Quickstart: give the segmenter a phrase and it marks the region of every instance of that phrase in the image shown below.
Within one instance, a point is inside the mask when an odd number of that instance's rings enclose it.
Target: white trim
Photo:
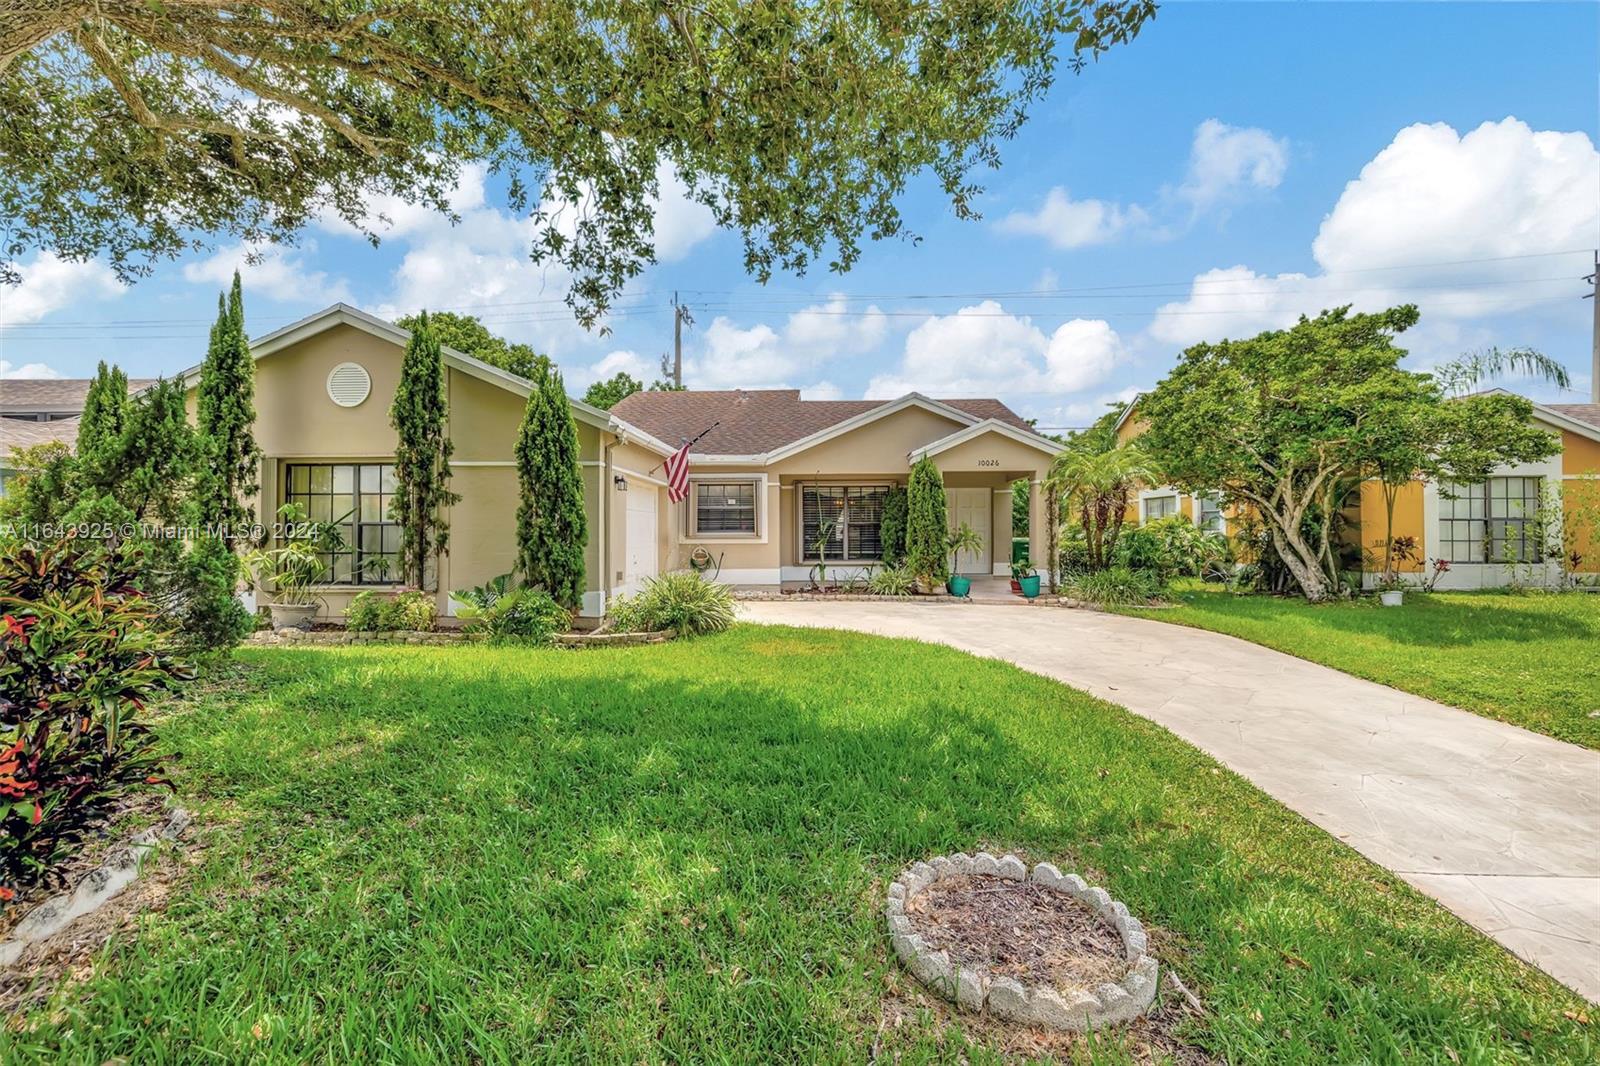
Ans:
[[[968,426],[952,434],[910,451],[907,458],[936,455],[974,439],[988,432],[996,432],[1017,442],[1044,452],[1053,457],[1061,451],[1063,446],[1058,442],[1031,432],[1022,430],[998,419],[989,418]]]
[[[633,443],[664,456],[669,456],[675,453],[676,449],[638,427],[613,414],[609,416],[609,429],[617,436],[619,443]]]
[[[337,303],[250,342],[251,357],[256,361],[338,325],[347,325],[403,348],[411,337],[408,330],[347,304]],[[453,348],[440,345],[446,365],[526,398],[532,390],[532,382]],[[571,411],[578,420],[608,431],[612,428],[609,414],[569,396]],[[195,385],[202,366],[196,365],[177,374],[186,389]]]
[[[763,472],[751,472],[739,474],[697,474],[692,472],[688,475],[691,491],[682,503],[681,544],[767,544],[769,525],[767,513],[769,501],[765,498],[768,488],[768,475]],[[693,517],[695,512],[693,486],[696,481],[723,483],[746,481],[756,484],[756,522],[757,530],[755,534],[721,534],[701,535],[692,531]]]
[[[1137,392],[1129,401],[1113,426],[1113,434],[1119,432],[1123,426],[1128,420],[1134,411],[1139,401],[1145,394],[1142,392]]]
[[[659,487],[667,487],[668,483],[664,480],[656,478],[646,474],[640,473],[631,469],[613,465],[612,469],[628,478]]]
[[[514,460],[456,460],[452,459],[450,463],[452,468],[493,467],[515,467],[518,463]]]
[[[1175,502],[1174,515],[1183,515],[1183,501],[1185,494],[1171,486],[1160,486],[1155,488],[1140,490],[1137,501],[1138,509],[1139,525],[1142,526],[1148,522],[1146,504],[1148,500],[1158,498],[1173,498]]]

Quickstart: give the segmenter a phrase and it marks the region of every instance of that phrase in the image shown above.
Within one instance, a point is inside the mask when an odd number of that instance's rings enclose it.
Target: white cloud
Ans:
[[[349,301],[352,297],[343,278],[330,278],[326,272],[308,267],[300,252],[314,255],[317,249],[315,242],[308,242],[299,250],[264,243],[236,244],[220,249],[209,258],[186,264],[183,269],[184,280],[197,284],[209,284],[222,288],[229,286],[235,269],[239,270],[247,297],[256,294],[284,302],[311,302],[321,304]]]
[[[564,303],[572,275],[557,263],[534,263],[529,256],[539,227],[532,217],[518,217],[491,204],[486,191],[487,171],[481,164],[464,167],[448,201],[459,220],[453,225],[447,216],[382,195],[368,199],[367,224],[381,236],[401,244],[405,250],[386,297],[375,310],[385,318],[412,313],[424,307],[485,315],[487,323],[497,332],[556,354],[592,344],[595,336],[577,325]],[[656,255],[663,261],[679,260],[716,231],[710,209],[688,199],[686,185],[664,164],[657,173],[660,190],[654,214]],[[577,202],[555,198],[542,205],[557,229],[571,238],[586,206],[582,197]],[[326,216],[318,223],[326,230],[348,236],[357,232],[337,217]]]
[[[951,397],[989,396],[1012,397],[1036,408],[1041,401],[1089,389],[1106,380],[1127,359],[1127,351],[1119,335],[1103,320],[1072,319],[1047,336],[1029,317],[1007,314],[999,302],[988,300],[948,315],[928,318],[909,333],[900,365],[892,372],[875,376],[868,385],[867,397],[885,399],[916,391],[931,395]]]
[[[1198,274],[1186,299],[1162,306],[1149,332],[1156,339],[1177,345],[1289,326],[1300,315],[1347,303],[1369,310],[1404,302],[1418,303],[1425,323],[1434,318],[1470,319],[1518,311],[1570,293],[1546,279],[1577,265],[1578,259],[1542,258],[1545,253],[1592,247],[1600,225],[1600,154],[1585,132],[1535,131],[1519,119],[1509,118],[1460,134],[1446,124],[1418,124],[1403,129],[1346,187],[1319,229],[1311,250],[1321,273],[1260,274],[1242,265]]]
[[[793,387],[819,368],[840,357],[866,355],[878,349],[888,331],[888,319],[874,304],[859,309],[842,295],[834,294],[824,303],[809,306],[789,315],[781,332],[764,323],[744,328],[719,315],[705,330],[699,353],[686,361],[686,380],[697,388],[758,388]],[[821,388],[827,383],[818,383],[810,388]]]
[[[1057,249],[1070,249],[1111,242],[1131,228],[1144,226],[1150,221],[1147,212],[1136,204],[1126,207],[1099,199],[1073,200],[1063,186],[1055,186],[1049,192],[1040,208],[1033,212],[1012,212],[997,223],[1002,232],[1043,237]]]
[[[0,379],[57,379],[64,376],[46,363],[34,362],[15,365],[5,360],[0,360]]]
[[[609,379],[620,373],[626,373],[647,385],[661,376],[657,362],[631,350],[614,350],[592,363],[569,368],[563,367],[563,376],[569,391],[577,392],[595,382]]]
[[[1249,190],[1271,190],[1281,183],[1288,166],[1288,141],[1260,128],[1231,126],[1211,117],[1196,128],[1186,175],[1176,194],[1199,212],[1226,202]]]
[[[80,262],[66,260],[48,252],[40,252],[31,263],[17,267],[22,280],[15,286],[0,285],[0,327],[34,322],[71,304],[82,304],[86,299],[119,297],[126,290],[109,267],[96,261]]]

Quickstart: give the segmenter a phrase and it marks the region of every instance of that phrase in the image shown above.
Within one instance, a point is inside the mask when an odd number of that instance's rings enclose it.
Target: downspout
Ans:
[[[613,434],[613,440],[602,445],[602,459],[598,513],[601,529],[601,537],[599,545],[599,555],[602,570],[600,588],[602,595],[602,618],[609,606],[611,599],[613,569],[610,550],[612,542],[607,501],[613,490],[613,451],[619,439]]]

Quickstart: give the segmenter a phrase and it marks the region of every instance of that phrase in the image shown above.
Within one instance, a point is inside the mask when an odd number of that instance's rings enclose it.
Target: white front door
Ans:
[[[964,552],[956,562],[956,572],[965,575],[987,575],[991,574],[992,539],[991,534],[993,489],[989,488],[958,488],[946,490],[950,529],[956,529],[963,523],[970,525],[984,541],[983,551],[976,555]]]
[[[658,491],[653,487],[630,483],[626,498],[626,545],[623,588],[617,591],[627,594],[637,593],[644,580],[656,576],[658,571]]]

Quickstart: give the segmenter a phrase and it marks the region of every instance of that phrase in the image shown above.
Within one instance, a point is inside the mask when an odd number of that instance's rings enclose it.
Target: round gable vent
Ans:
[[[371,383],[369,374],[361,365],[351,362],[345,362],[334,367],[327,378],[327,391],[333,402],[342,407],[355,407],[364,402],[370,393]]]

